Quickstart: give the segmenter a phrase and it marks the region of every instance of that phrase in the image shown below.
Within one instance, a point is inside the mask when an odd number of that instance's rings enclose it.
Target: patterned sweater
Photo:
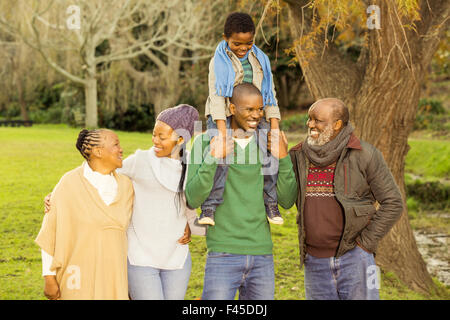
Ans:
[[[305,208],[304,215],[306,239],[306,252],[314,257],[323,258],[333,257],[336,253],[343,230],[344,222],[344,217],[342,209],[335,197],[334,190],[334,175],[336,163],[321,168],[310,165],[307,179]]]

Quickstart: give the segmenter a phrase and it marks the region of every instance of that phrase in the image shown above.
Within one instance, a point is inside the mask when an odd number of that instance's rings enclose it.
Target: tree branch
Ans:
[[[296,46],[296,54],[305,77],[314,81],[307,81],[308,86],[312,94],[315,98],[334,97],[346,97],[354,95],[359,88],[363,73],[359,69],[360,65],[341,53],[333,42],[326,42],[318,37],[311,39],[313,48],[304,49],[301,45],[302,38],[312,33],[313,10],[308,7],[311,2],[306,0],[299,1],[287,0],[290,9],[290,13],[291,29],[295,39],[299,39]],[[346,74],[345,80],[340,75]]]
[[[30,42],[24,37],[22,38],[25,43],[31,47],[37,50],[48,64],[55,70],[70,80],[74,82],[82,85],[86,85],[86,80],[80,77],[74,75],[69,72],[60,66],[49,57],[42,49],[42,45],[40,39],[40,35],[35,25],[36,17],[38,16],[34,15],[31,24],[31,26],[34,32],[37,45],[34,45]]]
[[[449,27],[450,23],[449,15],[450,11],[450,2],[446,0],[422,0],[420,11],[421,13],[421,19],[417,24],[417,31],[419,34],[419,39],[421,50],[421,57],[423,62],[430,61],[431,59],[430,55],[434,55],[435,50],[443,36],[445,32]]]

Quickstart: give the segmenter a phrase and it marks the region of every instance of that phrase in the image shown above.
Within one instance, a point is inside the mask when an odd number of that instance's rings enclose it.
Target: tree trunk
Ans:
[[[154,101],[154,108],[155,120],[161,111],[162,111],[168,107],[166,106],[165,105],[165,101],[166,101],[164,93],[165,93],[165,90],[160,90],[155,93],[153,101]]]
[[[97,128],[98,126],[97,90],[97,81],[94,77],[94,79],[86,79],[85,90],[85,101],[86,105],[85,114],[85,126],[88,128]]]
[[[17,86],[18,97],[22,119],[28,122],[29,118],[27,110],[27,106],[25,98],[25,93],[23,89],[23,85],[20,79],[19,80],[16,84]]]
[[[18,74],[19,72],[15,63],[13,63],[14,73],[13,77],[15,85],[17,89],[18,100],[20,107],[20,109],[22,120],[28,121],[29,119],[26,103],[25,96],[25,92],[24,87],[23,78]]]
[[[86,62],[87,66],[85,82],[84,86],[85,88],[85,124],[87,128],[98,128],[98,119],[97,96],[97,82],[96,75],[95,52],[95,45],[92,40],[87,42],[86,49]]]
[[[23,52],[24,48],[23,48],[22,43],[18,48],[17,52],[16,52],[15,56],[11,56],[11,63],[13,71],[13,83],[17,89],[18,100],[20,108],[21,116],[23,120],[28,121],[29,119],[27,108],[25,94],[26,96],[26,89],[23,87],[26,87],[24,78],[23,73],[21,69],[21,65],[20,65],[23,60],[24,53]]]
[[[307,84],[314,98],[336,97],[342,99],[349,108],[352,122],[359,137],[377,147],[382,153],[405,199],[404,171],[405,157],[408,151],[408,136],[412,129],[420,94],[420,85],[428,71],[428,67],[442,35],[442,30],[436,29],[436,23],[444,24],[449,8],[449,3],[441,0],[421,2],[421,21],[417,23],[417,29],[421,37],[411,31],[405,31],[398,17],[394,1],[372,1],[381,8],[381,30],[369,30],[369,46],[363,47],[357,63],[340,53],[332,41],[324,50],[323,37],[316,41],[315,56],[306,56],[300,45],[296,46],[296,53]],[[433,283],[418,249],[410,226],[406,208],[400,219],[379,245],[376,258],[382,269],[396,273],[410,288],[423,292],[429,292]],[[311,30],[312,15],[311,10],[305,6],[309,1],[286,0],[289,5],[289,16],[291,28],[294,39],[298,39]],[[433,14],[429,12],[427,5],[431,5]]]

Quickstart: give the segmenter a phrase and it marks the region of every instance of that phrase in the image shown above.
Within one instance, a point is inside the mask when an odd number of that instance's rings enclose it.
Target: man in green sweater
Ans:
[[[263,99],[260,92],[254,85],[245,83],[234,87],[230,105],[231,116],[229,121],[232,134],[225,137],[219,136],[211,140],[206,133],[196,138],[192,149],[185,192],[188,205],[192,208],[199,207],[208,196],[213,185],[215,173],[219,160],[226,158],[229,166],[222,204],[218,206],[215,216],[215,225],[208,227],[206,239],[208,250],[202,299],[207,300],[232,300],[239,289],[239,299],[269,300],[274,298],[274,265],[272,253],[273,244],[271,238],[270,228],[265,211],[263,195],[262,155],[258,146],[257,136],[268,132],[257,132],[256,128],[263,115]],[[277,185],[278,202],[284,208],[288,209],[293,205],[297,194],[297,186],[290,158],[287,151],[287,142],[283,133],[272,132],[273,141],[266,146],[273,156],[279,159],[279,167]]]

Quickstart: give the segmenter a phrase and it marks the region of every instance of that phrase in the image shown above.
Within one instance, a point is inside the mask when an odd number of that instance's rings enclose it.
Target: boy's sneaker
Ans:
[[[203,210],[201,214],[199,220],[198,218],[198,223],[202,225],[210,225],[214,226],[215,225],[214,216],[214,212],[211,210]]]
[[[269,204],[271,203],[267,204],[266,203],[265,208],[266,212],[268,221],[273,224],[279,225],[283,224],[284,221],[279,211],[278,206],[277,204]]]

